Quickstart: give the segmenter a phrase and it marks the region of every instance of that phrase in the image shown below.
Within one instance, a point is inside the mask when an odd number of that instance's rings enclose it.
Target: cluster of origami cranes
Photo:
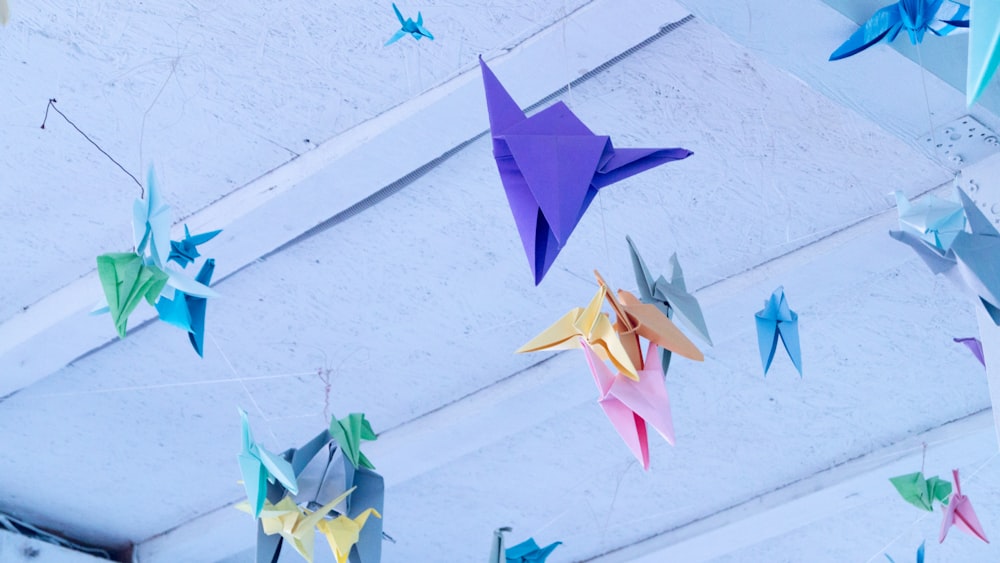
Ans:
[[[701,362],[703,353],[672,321],[677,319],[707,345],[712,343],[699,303],[686,287],[677,254],[670,256],[670,278],[652,275],[632,239],[627,238],[639,296],[624,290],[613,292],[595,270],[598,290],[587,306],[573,309],[516,352],[580,349],[598,389],[598,403],[643,469],[650,468],[648,425],[673,446],[675,435],[665,378],[674,355]],[[275,455],[254,440],[246,413],[242,411],[242,449],[237,458],[248,500],[239,507],[258,521],[257,562],[277,562],[283,550],[294,550],[311,563],[317,531],[324,536],[339,563],[377,563],[381,557],[384,482],[361,449],[361,442],[378,437],[362,413],[336,419],[305,446]],[[540,284],[600,189],[652,168],[688,158],[694,153],[682,148],[616,148],[608,136],[595,134],[561,101],[527,117],[480,56],[494,156],[535,283]],[[109,314],[120,337],[126,336],[128,319],[143,299],[155,308],[161,320],[185,330],[196,353],[203,355],[207,299],[217,295],[210,287],[215,261],[207,258],[193,278],[168,265],[172,261],[183,270],[200,258],[198,247],[220,234],[219,230],[192,235],[186,226],[183,240],[170,240],[170,206],[162,203],[152,166],[142,196],[134,202],[132,221],[135,245],[132,252],[102,254],[96,261],[105,299],[93,312]],[[991,261],[1000,251],[1000,234],[960,188],[958,203],[931,196],[914,204],[897,192],[900,229],[889,234],[912,248],[936,275],[941,273],[969,292],[1000,326],[1000,274]],[[1000,1],[972,0],[969,6],[954,0],[901,0],[880,10],[829,57],[831,61],[846,58],[906,31],[912,43],[919,44],[927,32],[940,36],[968,28],[970,36],[967,102],[973,104],[1000,66]],[[891,478],[891,483],[906,501],[927,512],[942,507],[941,542],[953,526],[982,540],[989,541],[954,470],[954,483],[918,472]],[[779,286],[755,315],[761,363],[766,376],[781,340],[796,370],[803,375],[797,316]],[[561,542],[539,547],[532,538],[510,548],[504,548],[505,527],[495,530],[489,562],[543,562]],[[388,46],[407,35],[434,40],[418,11],[416,22],[391,5],[401,28],[386,42]],[[955,338],[985,364],[981,342],[975,338]],[[0,0],[0,23],[7,23],[9,12],[6,0]],[[924,559],[924,544],[917,549],[917,562]],[[601,309],[606,302],[615,319]]]

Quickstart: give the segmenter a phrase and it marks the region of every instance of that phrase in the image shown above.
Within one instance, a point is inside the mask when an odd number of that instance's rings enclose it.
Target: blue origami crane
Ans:
[[[918,549],[916,553],[916,563],[924,563],[925,549],[925,542],[922,542]],[[895,563],[895,561],[892,557],[885,553],[886,558],[891,562],[889,563]]]
[[[644,261],[638,252],[633,241],[627,236],[626,238],[629,248],[641,301],[654,305],[670,319],[675,313],[708,344],[712,344],[699,303],[695,297],[687,292],[682,270],[675,252],[671,257],[671,280],[667,281],[661,274],[655,282]],[[671,351],[661,347],[661,363],[663,372],[667,373],[671,356]]]
[[[532,537],[521,543],[505,550],[506,563],[544,563],[553,550],[557,548],[563,542],[555,542],[541,549]]]
[[[529,117],[520,108],[480,56],[480,65],[484,83],[495,159],[514,218],[537,285],[549,269],[600,189],[657,166],[689,157],[693,152],[682,148],[651,149],[615,148],[607,135],[596,135],[561,101]]]
[[[902,192],[896,190],[895,194],[901,230],[911,232],[929,244],[944,252],[949,250],[954,240],[965,228],[966,220],[962,204],[942,199],[932,195],[926,197],[916,203],[910,202]]]
[[[423,25],[422,15],[419,11],[416,23],[410,18],[404,19],[402,15],[394,3],[391,5],[401,25],[401,29],[394,34],[383,46],[387,46],[399,40],[407,34],[411,35],[414,39],[419,40],[424,37],[434,41],[434,37]]]
[[[995,74],[1000,62],[1000,3],[993,0],[971,0],[967,80],[967,104],[970,108],[981,95]]]
[[[222,232],[221,230],[217,230],[197,235],[192,236],[189,231],[187,225],[185,225],[185,238],[181,241],[171,241],[168,261],[174,261],[184,268],[191,262],[201,256],[196,247],[207,242]]]
[[[268,483],[277,480],[289,491],[295,494],[298,490],[295,473],[290,463],[284,458],[268,451],[254,441],[249,425],[247,413],[239,408],[242,424],[242,449],[238,459],[245,489],[248,497],[248,501],[255,517],[259,516],[267,496]]]
[[[779,286],[765,303],[765,308],[755,314],[759,348],[765,377],[773,360],[780,337],[789,356],[798,372],[802,376],[801,355],[797,322],[799,316],[790,309],[783,291],[783,287]]]
[[[927,30],[938,36],[945,36],[960,27],[966,26],[969,7],[954,0],[902,0],[879,10],[830,56],[830,61],[840,60],[856,54],[883,40],[888,43],[893,41],[902,30],[906,30],[913,45],[921,43]]]
[[[187,331],[191,343],[197,353],[203,357],[203,346],[207,300],[202,297],[188,295],[176,289],[173,300],[161,297],[155,305],[161,320]],[[210,284],[215,265],[214,259],[207,259],[194,280],[206,286]]]

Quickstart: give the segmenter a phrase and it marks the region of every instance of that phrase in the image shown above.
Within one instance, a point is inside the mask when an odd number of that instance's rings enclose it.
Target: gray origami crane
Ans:
[[[654,281],[645,263],[639,254],[634,243],[630,237],[626,237],[630,251],[641,301],[654,305],[671,319],[675,314],[706,343],[713,345],[700,307],[696,298],[687,291],[681,267],[675,252],[671,257],[671,280],[667,281],[662,275]],[[661,349],[662,369],[666,374],[672,354],[669,350]]]

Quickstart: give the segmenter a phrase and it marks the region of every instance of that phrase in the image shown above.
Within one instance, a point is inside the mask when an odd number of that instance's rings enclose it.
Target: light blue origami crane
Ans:
[[[630,237],[626,236],[641,301],[654,305],[670,319],[675,314],[702,339],[709,345],[713,345],[699,304],[695,297],[687,292],[682,270],[675,252],[670,258],[671,270],[671,280],[667,281],[662,275],[654,281],[652,276]],[[664,373],[668,370],[671,354],[669,350],[661,347],[661,362]]]
[[[966,220],[962,204],[942,199],[932,195],[926,197],[916,203],[910,202],[901,191],[896,191],[895,195],[899,217],[900,230],[911,232],[927,243],[944,252],[948,251],[956,237],[965,230]]]
[[[423,36],[434,41],[434,37],[423,25],[422,15],[419,11],[416,23],[410,18],[404,19],[402,15],[393,2],[392,7],[400,23],[401,27],[383,46],[387,46],[399,40],[407,34],[411,35],[416,40],[420,40]]]
[[[954,0],[901,0],[896,3],[879,10],[830,56],[830,61],[840,60],[856,54],[881,41],[892,42],[902,30],[906,30],[913,45],[921,43],[925,33],[929,31],[938,36],[944,36],[966,25],[969,7]]]
[[[249,503],[255,517],[259,517],[267,495],[267,484],[276,480],[282,484],[284,488],[294,494],[298,493],[296,476],[291,464],[282,457],[268,451],[254,441],[249,424],[247,414],[244,410],[239,409],[242,422],[242,450],[238,457],[241,472]]]
[[[925,547],[925,542],[922,542],[918,549],[916,553],[916,563],[924,563]],[[885,553],[886,558],[891,562],[889,563],[895,563],[895,561],[892,557]]]
[[[790,358],[801,377],[802,373],[800,343],[797,323],[798,315],[790,309],[783,291],[783,287],[779,286],[765,303],[765,308],[755,314],[759,348],[765,377],[773,360],[780,337]]]
[[[154,265],[169,275],[167,284],[187,294],[202,297],[218,297],[217,293],[205,285],[164,266],[171,253],[170,229],[171,225],[170,207],[161,201],[154,170],[151,165],[147,174],[146,199],[136,199],[133,205],[133,229],[136,254],[143,257],[145,265]]]
[[[205,320],[207,300],[202,297],[192,296],[176,290],[173,300],[161,297],[155,305],[161,320],[187,331],[191,343],[196,352],[203,357],[203,344],[205,328]],[[215,265],[214,259],[207,259],[194,280],[208,286],[211,280]]]
[[[170,250],[168,261],[173,261],[180,265],[182,268],[186,268],[189,263],[201,256],[196,247],[207,242],[222,232],[222,230],[217,230],[197,235],[192,236],[189,231],[187,225],[184,225],[185,235],[183,240],[170,242]]]
[[[555,542],[541,549],[532,537],[521,543],[505,550],[506,563],[544,563],[553,550],[554,550],[563,542]]]
[[[981,95],[993,77],[1000,63],[1000,3],[995,0],[971,0],[967,81],[967,104],[970,108]]]

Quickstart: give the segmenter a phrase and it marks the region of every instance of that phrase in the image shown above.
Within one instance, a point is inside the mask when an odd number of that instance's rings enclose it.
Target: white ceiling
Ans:
[[[46,1],[12,3],[12,21],[0,34],[0,220],[7,238],[0,290],[0,509],[92,544],[121,548],[135,543],[139,562],[249,560],[254,522],[230,506],[244,496],[235,457],[239,447],[237,406],[248,409],[257,437],[273,450],[299,446],[336,415],[363,410],[381,436],[365,450],[387,480],[384,561],[483,561],[494,527],[513,525],[512,540],[564,541],[549,560],[868,561],[886,551],[904,562],[926,536],[930,561],[996,560],[997,549],[957,533],[936,545],[937,514],[926,518],[896,497],[886,478],[918,469],[924,441],[929,474],[962,467],[964,485],[989,533],[1000,529],[1000,500],[988,388],[982,368],[950,338],[978,333],[972,303],[884,233],[896,223],[892,191],[950,193],[951,172],[916,148],[929,116],[917,64],[881,45],[836,65],[825,60],[873,2],[644,2],[401,2],[404,16],[420,11],[437,40],[381,45],[395,31],[391,8],[371,3],[113,2],[70,8]],[[580,353],[514,355],[514,349],[595,292],[594,267],[615,287],[635,289],[624,235],[631,234],[652,269],[663,271],[675,250],[703,307],[715,345],[700,364],[677,358],[667,376],[678,446],[652,439],[652,469],[644,473],[606,421]],[[541,286],[534,286],[492,158],[476,60],[480,52],[524,107],[583,75],[590,76],[559,96],[596,132],[611,134],[616,146],[686,147],[696,154],[603,190]],[[37,128],[48,98],[134,174],[154,161],[176,220],[227,230],[201,250],[219,261],[221,298],[209,303],[205,359],[193,354],[183,333],[163,323],[132,322],[129,337],[118,342],[107,318],[84,315],[99,290],[92,272],[96,254],[129,248],[133,182],[56,115]],[[766,379],[761,372],[752,315],[778,284],[800,316],[804,376],[780,352]],[[932,124],[964,114],[964,97],[949,76],[926,75]],[[986,188],[980,199],[1000,201],[987,180],[1000,169],[998,156],[965,170]],[[938,66],[962,38],[929,39],[922,49],[932,71]],[[684,22],[592,76],[587,73],[674,22]],[[995,127],[995,87],[973,115]]]

